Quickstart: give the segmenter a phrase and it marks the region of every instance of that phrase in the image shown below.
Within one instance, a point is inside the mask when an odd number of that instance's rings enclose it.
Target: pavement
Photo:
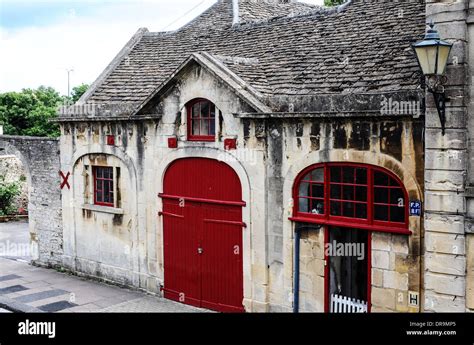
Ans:
[[[29,243],[30,237],[28,226],[28,221],[23,220],[23,221],[10,222],[6,223],[0,223],[0,258],[6,258],[28,262],[31,260]]]
[[[28,224],[23,222],[17,223],[0,223],[0,312],[14,311],[19,312],[137,312],[208,312],[207,310],[196,308],[142,292],[115,286],[59,272],[54,270],[32,266],[27,261],[28,255],[22,251],[15,254],[11,251],[6,253],[1,250],[2,244],[9,243],[23,243],[25,236],[19,232],[26,232],[26,239],[28,239]]]

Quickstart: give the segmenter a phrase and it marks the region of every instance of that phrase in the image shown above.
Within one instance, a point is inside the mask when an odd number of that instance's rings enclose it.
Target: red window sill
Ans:
[[[204,136],[200,137],[198,136],[194,136],[192,137],[188,137],[188,141],[192,141],[199,142],[199,141],[206,142],[215,142],[215,137]]]
[[[98,206],[111,207],[112,207],[113,209],[114,205],[113,203],[106,203],[94,202],[94,205]]]
[[[317,224],[331,226],[351,228],[355,228],[363,230],[393,233],[411,235],[413,232],[407,229],[391,226],[385,226],[374,224],[373,225],[369,224],[357,223],[355,222],[352,224],[345,221],[331,220],[316,218],[296,216],[297,217],[290,217],[289,220],[297,222]]]

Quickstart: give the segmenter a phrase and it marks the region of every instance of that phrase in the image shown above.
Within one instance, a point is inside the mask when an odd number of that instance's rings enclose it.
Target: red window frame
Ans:
[[[115,189],[113,175],[113,167],[99,166],[93,166],[94,188],[94,204],[101,206],[114,207],[114,195]],[[108,184],[109,194],[108,198],[105,197],[105,185]],[[104,173],[107,172],[107,174]]]
[[[187,119],[188,141],[206,141],[211,142],[215,141],[215,133],[216,129],[215,124],[215,119],[217,115],[217,109],[215,105],[211,101],[202,98],[198,98],[193,100],[187,104]],[[208,111],[207,116],[203,116],[200,110],[198,116],[193,113],[195,104],[208,103]],[[200,125],[199,127],[200,131],[199,134],[194,134],[193,131],[195,121],[199,121]],[[208,122],[208,133],[201,134],[201,131],[203,122]],[[210,134],[211,126],[212,122],[214,129],[214,134]],[[214,109],[214,116],[212,117],[212,113],[211,109]]]
[[[391,172],[385,169],[371,165],[348,163],[322,163],[312,165],[303,170],[296,178],[293,188],[293,198],[294,202],[293,215],[289,220],[300,222],[313,223],[325,225],[356,228],[365,230],[369,230],[407,234],[412,234],[408,229],[409,225],[409,204],[408,194],[401,181],[398,177]],[[323,168],[324,173],[324,177],[322,185],[324,186],[324,197],[319,199],[324,201],[324,212],[321,214],[310,213],[311,206],[307,212],[300,212],[300,197],[299,193],[300,185],[308,174],[314,170]],[[375,220],[374,213],[375,206],[385,206],[389,209],[396,204],[374,202],[375,198],[374,194],[375,188],[396,189],[401,191],[403,196],[404,218],[403,222]],[[331,181],[331,168],[339,168],[367,169],[367,184],[357,184],[354,176],[354,183],[338,182]],[[350,203],[354,205],[359,204],[367,204],[366,218],[361,218],[349,217],[341,215],[331,215],[330,202]],[[339,199],[331,198],[331,185],[352,186],[354,189],[354,199],[344,200],[343,196]],[[380,187],[374,184],[374,173],[381,173],[388,176],[397,183],[397,186],[384,186]],[[355,188],[367,186],[367,196],[366,201],[357,201]]]

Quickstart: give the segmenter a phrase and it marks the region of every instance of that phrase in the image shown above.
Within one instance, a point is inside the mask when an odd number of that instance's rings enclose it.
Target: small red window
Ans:
[[[188,118],[187,116],[188,130],[188,140],[197,141],[215,141],[215,130],[216,108],[212,102],[204,99],[198,99],[188,103],[187,110]]]
[[[94,204],[99,205],[105,206],[114,207],[114,192],[113,167],[97,167],[93,167],[94,185]]]
[[[407,230],[399,231],[395,228],[408,228],[408,196],[401,182],[396,176],[382,168],[366,165],[359,165],[347,163],[329,163],[314,165],[304,170],[296,180],[294,188],[294,198],[295,202],[294,215],[291,219],[300,222],[308,222],[340,226],[354,226],[354,222],[359,227],[376,230],[399,232],[407,232]]]

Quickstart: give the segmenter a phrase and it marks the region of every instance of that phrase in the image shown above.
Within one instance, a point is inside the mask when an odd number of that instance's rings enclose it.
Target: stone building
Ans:
[[[61,136],[59,143],[61,187],[62,235],[59,264],[77,273],[143,289],[180,302],[221,311],[276,312],[328,312],[348,308],[352,311],[381,312],[472,311],[473,247],[469,225],[468,142],[467,115],[468,110],[467,1],[432,3],[421,1],[349,1],[337,8],[325,9],[293,1],[221,0],[178,31],[153,33],[140,28],[74,107],[60,111]],[[460,78],[447,88],[452,94],[446,136],[441,136],[430,96],[425,94],[411,44],[424,38],[427,16],[439,23],[442,37],[455,41],[458,59],[450,65],[449,74],[458,72]],[[48,256],[38,262],[49,264]]]

